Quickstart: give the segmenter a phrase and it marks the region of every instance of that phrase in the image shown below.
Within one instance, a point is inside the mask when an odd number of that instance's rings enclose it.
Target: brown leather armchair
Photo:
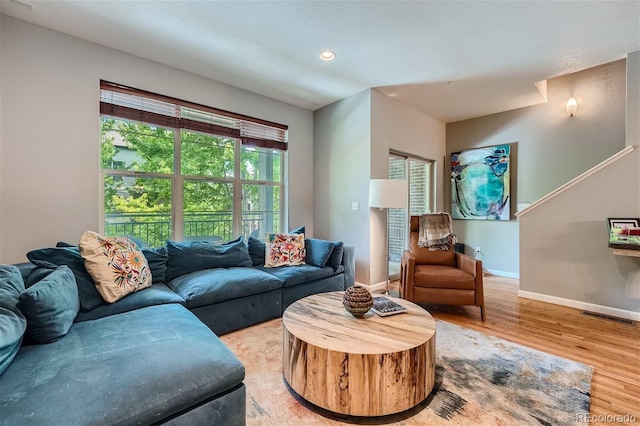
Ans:
[[[418,247],[419,216],[410,216],[410,236],[409,249],[404,251],[401,263],[400,280],[400,297],[413,302],[453,305],[475,305],[480,307],[481,319],[485,321],[482,268],[481,261],[454,251],[452,246],[450,251],[431,251],[425,247]]]

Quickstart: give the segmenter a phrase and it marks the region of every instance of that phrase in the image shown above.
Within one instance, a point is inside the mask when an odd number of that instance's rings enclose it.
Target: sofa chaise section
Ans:
[[[137,309],[129,312],[74,324],[64,338],[49,344],[23,346],[0,380],[0,425],[87,424],[115,425],[152,424],[170,421],[174,424],[188,424],[206,413],[209,424],[245,424],[245,408],[244,367],[231,351],[203,324],[190,312],[179,304],[167,304]]]

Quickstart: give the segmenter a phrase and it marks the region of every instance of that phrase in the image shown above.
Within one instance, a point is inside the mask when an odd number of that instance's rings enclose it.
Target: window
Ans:
[[[433,211],[432,178],[434,162],[399,153],[391,152],[389,156],[389,179],[408,179],[409,214],[407,215],[405,209],[389,209],[388,233],[389,237],[389,259],[389,274],[391,279],[397,279],[399,275],[399,267],[402,254],[407,245],[407,230],[409,226],[409,216],[422,214]]]
[[[111,236],[120,235],[129,236],[141,244],[152,247],[162,246],[167,239],[188,240],[228,241],[239,235],[263,238],[267,232],[280,232],[282,228],[284,159],[286,151],[287,126],[216,109],[101,81],[101,156],[104,226],[103,234]]]

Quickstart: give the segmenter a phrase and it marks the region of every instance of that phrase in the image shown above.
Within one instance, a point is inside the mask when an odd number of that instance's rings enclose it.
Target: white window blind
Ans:
[[[278,150],[287,150],[288,126],[215,108],[161,95],[108,82],[101,81],[100,113],[104,116],[110,116],[172,128],[180,128],[227,137],[239,138],[243,144]]]

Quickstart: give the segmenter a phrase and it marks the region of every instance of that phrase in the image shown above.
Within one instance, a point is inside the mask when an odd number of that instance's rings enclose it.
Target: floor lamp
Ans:
[[[389,238],[388,234],[389,222],[389,208],[406,208],[407,202],[408,185],[406,180],[386,179],[371,179],[369,189],[369,207],[375,208],[386,209],[387,218],[386,223],[385,238],[386,242],[385,259],[386,287],[386,294],[389,295]]]

